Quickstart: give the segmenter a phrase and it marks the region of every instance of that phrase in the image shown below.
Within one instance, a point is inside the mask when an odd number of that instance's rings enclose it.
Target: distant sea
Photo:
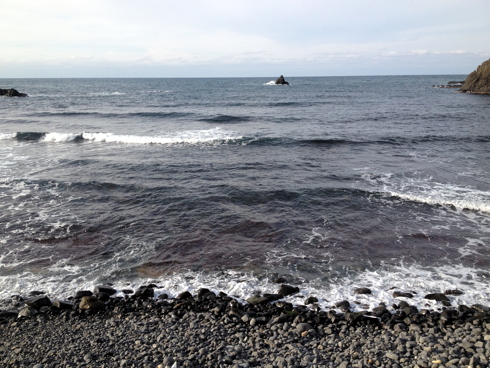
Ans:
[[[276,292],[278,280],[301,287],[300,293],[287,299],[301,304],[307,296],[315,295],[325,309],[346,298],[359,310],[397,302],[392,291],[411,292],[415,297],[406,301],[419,307],[441,309],[441,305],[423,298],[428,293],[460,290],[463,295],[449,296],[453,305],[490,304],[490,96],[460,94],[451,89],[431,88],[455,80],[463,80],[465,76],[410,76],[286,78],[290,86],[270,85],[272,78],[204,79],[1,79],[0,88],[15,88],[30,95],[26,98],[0,98],[0,299],[5,300],[16,294],[26,295],[31,291],[46,291],[51,298],[67,298],[79,290],[110,283],[117,291],[155,282],[156,292],[174,295],[185,290],[194,291],[203,286],[244,299],[255,293]],[[357,287],[371,288],[372,295],[353,295]]]

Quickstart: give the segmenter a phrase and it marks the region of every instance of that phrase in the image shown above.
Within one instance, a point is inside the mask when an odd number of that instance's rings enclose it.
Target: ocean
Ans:
[[[53,298],[69,298],[77,291],[108,283],[119,291],[152,283],[157,284],[156,294],[167,293],[172,297],[185,290],[193,292],[203,286],[244,300],[255,293],[276,293],[279,281],[299,286],[301,292],[286,299],[300,305],[310,294],[320,299],[319,306],[327,310],[341,300],[350,300],[355,311],[403,300],[393,298],[393,291],[413,292],[414,297],[406,301],[421,308],[442,309],[440,304],[423,298],[429,293],[459,290],[463,294],[450,296],[452,305],[490,304],[490,96],[464,94],[433,87],[465,76],[431,76],[315,77],[286,78],[290,86],[270,85],[271,78],[142,79],[2,79],[0,88],[14,88],[30,96],[26,98],[0,98],[0,300],[41,290]],[[371,295],[354,295],[357,287],[371,288]]]

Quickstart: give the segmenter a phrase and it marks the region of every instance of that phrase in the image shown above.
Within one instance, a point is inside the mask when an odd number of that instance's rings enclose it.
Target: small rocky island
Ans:
[[[289,85],[289,84],[284,78],[282,74],[276,81],[275,84],[278,85]]]
[[[13,97],[27,97],[28,95],[24,93],[22,93],[16,90],[16,89],[11,88],[9,89],[0,89],[0,96]]]
[[[464,93],[485,94],[490,94],[490,59],[481,64],[477,69],[468,75],[461,87],[459,91]]]

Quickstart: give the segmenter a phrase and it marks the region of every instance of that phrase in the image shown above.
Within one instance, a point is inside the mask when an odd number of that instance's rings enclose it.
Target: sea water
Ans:
[[[15,88],[30,95],[26,98],[0,98],[0,300],[35,290],[47,292],[51,298],[66,298],[79,290],[109,283],[119,290],[157,283],[156,292],[174,295],[185,290],[194,291],[203,286],[244,299],[255,293],[276,292],[278,279],[300,287],[300,293],[287,299],[300,304],[311,294],[320,299],[320,306],[325,309],[346,298],[357,309],[372,308],[382,302],[394,304],[393,291],[412,292],[415,298],[407,301],[420,307],[441,308],[437,303],[424,299],[425,294],[457,289],[464,294],[450,297],[452,304],[490,304],[490,97],[457,93],[453,90],[431,88],[465,76],[382,76],[378,77],[343,77],[287,78],[289,87],[270,84],[272,78],[204,79],[33,79],[1,80],[2,88]],[[353,295],[357,287],[370,287],[372,295]]]

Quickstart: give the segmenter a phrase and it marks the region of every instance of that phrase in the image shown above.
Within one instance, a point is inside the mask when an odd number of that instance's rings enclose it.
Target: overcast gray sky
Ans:
[[[282,0],[202,0],[82,0],[0,0],[0,78],[19,77],[199,77],[298,76],[447,74],[468,74],[490,56],[490,0]]]

